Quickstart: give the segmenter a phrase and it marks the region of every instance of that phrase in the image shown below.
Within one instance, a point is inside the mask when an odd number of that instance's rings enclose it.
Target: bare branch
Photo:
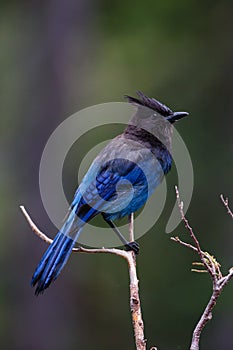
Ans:
[[[195,246],[180,240],[179,237],[171,237],[172,240],[184,246],[197,252],[202,262],[193,263],[192,265],[203,266],[207,269],[205,270],[192,269],[192,271],[199,272],[208,272],[212,280],[212,294],[208,303],[195,328],[193,332],[192,340],[190,350],[199,350],[199,346],[200,338],[202,332],[206,324],[212,317],[212,311],[217,301],[223,290],[223,289],[233,276],[233,268],[231,268],[226,276],[223,276],[220,269],[220,265],[217,261],[214,256],[213,256],[207,252],[202,251],[198,240],[193,231],[193,230],[185,216],[183,210],[183,203],[180,199],[178,188],[176,186],[176,192],[177,200],[182,220],[189,233],[195,244]],[[224,199],[221,194],[221,199],[223,203],[227,209],[228,213],[233,217],[233,215],[229,208],[228,203],[228,198]]]
[[[223,277],[219,280],[219,284],[221,288],[222,289],[223,289],[233,276],[233,269],[232,267],[229,271],[228,275],[227,275]]]
[[[54,241],[47,236],[41,231],[38,228],[32,220],[29,215],[24,206],[21,205],[20,208],[28,223],[34,233],[41,239],[47,243],[50,244]]]
[[[124,251],[120,249],[110,248],[108,248],[90,249],[82,247],[77,247],[79,248],[73,248],[72,250],[73,252],[84,253],[90,253],[94,254],[99,253],[106,253],[115,254],[124,257],[127,261],[127,252]],[[45,242],[49,244],[50,244],[54,241],[53,240],[43,233],[36,225],[31,218],[24,206],[20,206],[20,208],[28,223],[34,233],[41,239]]]
[[[134,213],[131,213],[129,216],[129,241],[132,242],[134,241]]]
[[[171,237],[170,239],[182,245],[195,251],[196,252],[198,251],[197,248],[192,245],[181,240],[180,239],[177,235],[176,237]]]
[[[190,236],[193,240],[197,249],[197,251],[199,255],[201,260],[212,277],[213,278],[215,278],[214,274],[208,263],[207,263],[204,255],[200,247],[200,245],[197,238],[196,237],[193,230],[184,214],[183,207],[183,203],[180,199],[179,191],[177,186],[175,186],[177,201],[181,216],[183,223],[184,221],[185,226],[189,232]]]
[[[146,350],[146,341],[144,337],[144,327],[140,303],[139,290],[138,286],[139,282],[137,277],[136,262],[136,258],[134,252],[130,251],[126,251],[119,249],[111,248],[89,249],[81,247],[73,248],[73,252],[80,253],[91,253],[89,254],[103,253],[114,254],[122,257],[127,260],[129,272],[130,284],[130,305],[132,320],[134,331],[135,342],[137,350]],[[30,217],[24,206],[20,206],[21,210],[32,230],[38,237],[47,243],[50,244],[54,241],[43,233],[35,224]],[[134,225],[134,218],[133,213],[130,217],[129,225],[130,237],[132,241],[134,238],[134,233],[133,229]],[[151,349],[156,349],[155,347]]]
[[[233,219],[233,214],[230,208],[229,209],[229,204],[227,196],[224,200],[223,194],[221,194],[220,197],[222,202],[226,209],[228,214],[229,214],[232,219]]]

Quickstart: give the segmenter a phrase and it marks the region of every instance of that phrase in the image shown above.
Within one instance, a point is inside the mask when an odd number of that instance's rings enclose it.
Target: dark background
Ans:
[[[193,197],[188,212],[189,219],[200,239],[203,249],[213,253],[221,262],[225,273],[233,263],[233,249],[232,222],[221,203],[218,194],[228,195],[233,205],[232,177],[233,81],[232,69],[233,57],[232,1],[159,0],[131,1],[57,0],[41,1],[0,1],[0,68],[1,72],[0,135],[1,178],[0,187],[0,223],[1,233],[0,256],[0,348],[19,350],[126,349],[134,348],[128,300],[128,280],[126,264],[119,257],[99,255],[73,255],[60,278],[42,297],[36,298],[29,284],[32,273],[46,247],[44,243],[32,234],[19,209],[19,204],[25,204],[40,227],[51,236],[56,232],[43,207],[40,197],[38,179],[39,162],[44,146],[52,131],[68,116],[83,108],[98,103],[122,100],[124,93],[135,95],[135,90],[140,89],[150,96],[156,97],[176,110],[182,109],[190,112],[190,118],[179,124],[178,128],[189,150],[193,162],[195,181]],[[207,275],[190,273],[191,263],[197,259],[192,252],[171,242],[165,228],[174,200],[174,189],[176,174],[174,169],[167,179],[170,192],[165,209],[158,223],[140,241],[141,253],[138,259],[141,299],[148,346],[157,345],[161,350],[188,349],[192,331],[211,293],[211,284]],[[232,299],[233,287],[231,282],[226,288],[214,312],[213,319],[206,327],[201,341],[202,349],[229,350],[233,348],[233,308]],[[70,197],[76,185],[72,167],[68,167],[65,177]],[[184,228],[180,225],[173,234],[189,239]]]

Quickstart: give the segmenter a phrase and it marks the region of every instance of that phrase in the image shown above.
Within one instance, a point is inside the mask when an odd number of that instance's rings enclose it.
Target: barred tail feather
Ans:
[[[71,253],[73,247],[76,241],[67,236],[60,232],[59,232],[52,243],[47,250],[41,260],[36,269],[34,273],[31,281],[31,285],[34,286],[37,284],[35,292],[36,295],[43,293],[45,289],[49,287],[49,286],[58,276],[65,265]]]

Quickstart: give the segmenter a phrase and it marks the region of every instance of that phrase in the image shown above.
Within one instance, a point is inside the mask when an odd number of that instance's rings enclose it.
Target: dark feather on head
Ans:
[[[125,98],[131,103],[144,106],[150,108],[154,110],[163,116],[166,117],[173,114],[172,110],[165,105],[153,98],[150,98],[145,95],[140,91],[138,91],[136,92],[139,98],[135,98],[127,95],[125,95]]]

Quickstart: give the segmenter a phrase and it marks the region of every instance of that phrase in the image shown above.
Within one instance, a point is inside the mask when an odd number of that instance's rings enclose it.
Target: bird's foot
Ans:
[[[125,247],[126,251],[134,251],[135,254],[139,254],[139,250],[140,250],[139,244],[135,241],[131,242],[127,242],[129,243],[125,244]]]

